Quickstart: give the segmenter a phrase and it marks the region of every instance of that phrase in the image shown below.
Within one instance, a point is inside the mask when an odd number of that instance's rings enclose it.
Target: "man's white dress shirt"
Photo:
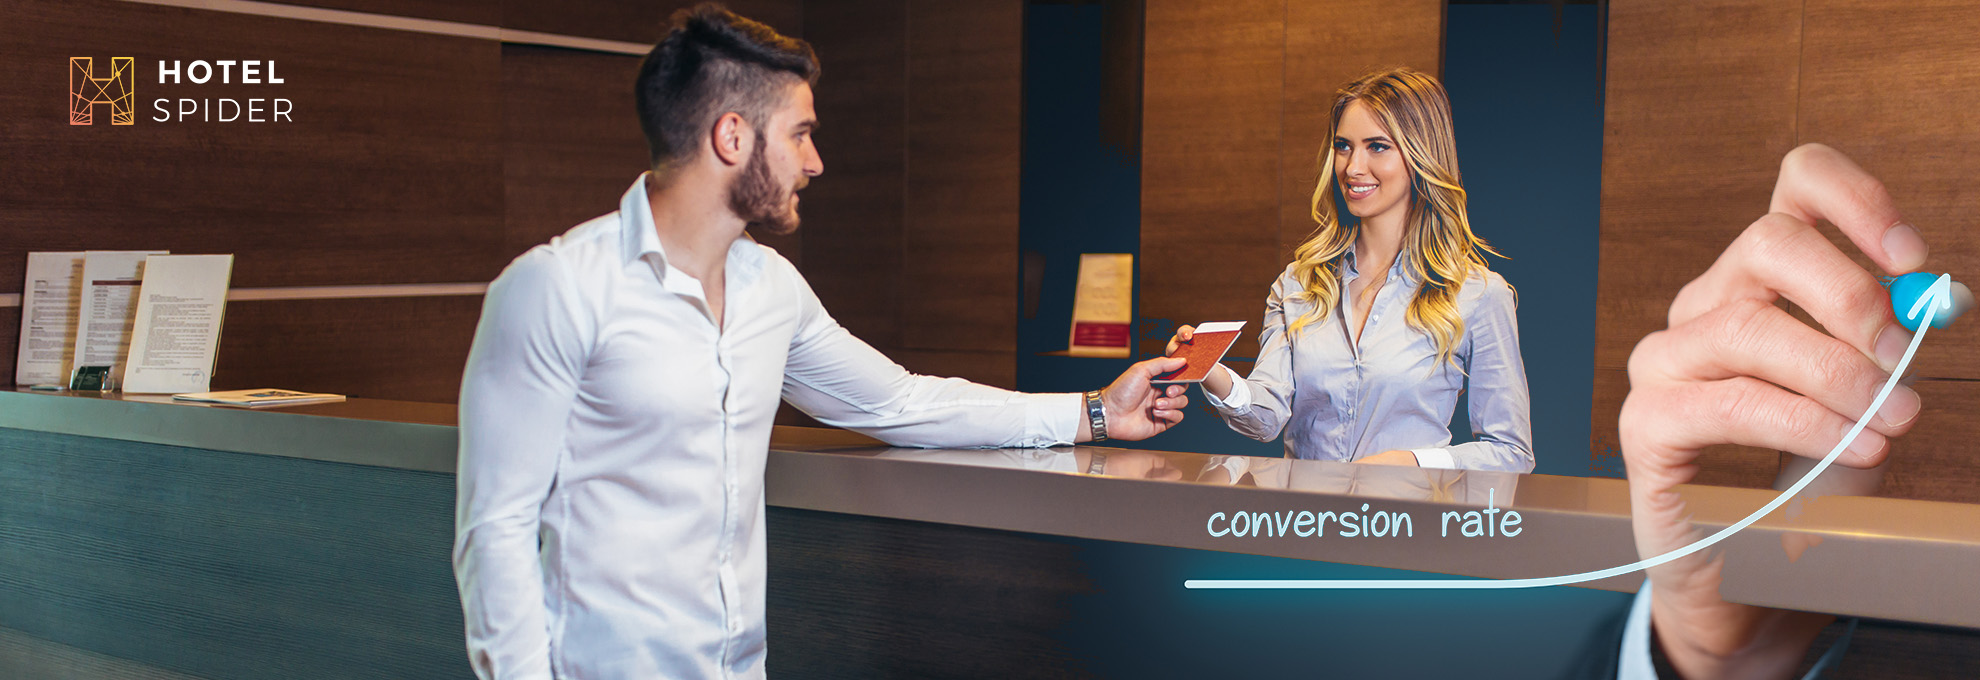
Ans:
[[[829,316],[795,267],[768,247],[739,238],[727,252],[724,327],[714,326],[700,282],[669,265],[656,232],[642,177],[623,197],[619,211],[587,222],[517,258],[490,286],[462,383],[455,569],[462,596],[471,664],[482,678],[755,678],[764,675],[766,578],[763,473],[779,395],[826,424],[865,432],[897,445],[1037,447],[1072,443],[1083,417],[1078,394],[1026,395],[952,379],[913,375],[850,334]]]

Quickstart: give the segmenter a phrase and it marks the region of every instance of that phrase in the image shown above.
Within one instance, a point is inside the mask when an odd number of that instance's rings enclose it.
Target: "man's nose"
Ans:
[[[806,176],[813,177],[821,175],[824,169],[821,156],[817,150],[815,144],[807,142],[805,146],[805,153],[802,170]]]

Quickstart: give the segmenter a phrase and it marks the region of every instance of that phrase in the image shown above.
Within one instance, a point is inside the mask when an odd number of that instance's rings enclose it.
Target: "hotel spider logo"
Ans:
[[[92,125],[96,105],[110,106],[110,121],[112,125],[134,125],[134,87],[135,77],[134,60],[130,57],[115,57],[111,59],[109,77],[96,78],[92,57],[71,57],[70,62],[70,125]]]

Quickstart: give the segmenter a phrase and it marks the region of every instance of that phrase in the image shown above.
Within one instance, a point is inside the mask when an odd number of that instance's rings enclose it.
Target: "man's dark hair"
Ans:
[[[736,112],[761,133],[773,108],[783,103],[783,92],[793,77],[814,84],[821,69],[809,43],[782,35],[766,25],[734,14],[717,3],[706,3],[673,13],[669,33],[645,56],[636,83],[637,109],[649,146],[652,168],[664,171],[693,157],[713,122],[726,112]]]

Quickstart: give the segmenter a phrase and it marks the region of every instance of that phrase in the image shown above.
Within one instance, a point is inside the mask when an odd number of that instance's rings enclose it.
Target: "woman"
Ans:
[[[1355,79],[1336,94],[1331,110],[1329,144],[1319,155],[1319,179],[1311,202],[1317,229],[1271,289],[1260,339],[1260,356],[1248,379],[1228,369],[1214,370],[1202,384],[1211,404],[1234,430],[1264,442],[1284,433],[1289,456],[1382,464],[1529,472],[1534,468],[1527,384],[1518,345],[1514,290],[1485,264],[1482,253],[1498,254],[1470,231],[1457,164],[1448,99],[1441,85],[1428,75],[1402,67]],[[1469,416],[1476,441],[1451,447],[1448,426],[1459,395],[1469,389]],[[1345,226],[1337,219],[1335,188],[1359,223]],[[1189,341],[1194,329],[1185,325],[1169,345]]]

